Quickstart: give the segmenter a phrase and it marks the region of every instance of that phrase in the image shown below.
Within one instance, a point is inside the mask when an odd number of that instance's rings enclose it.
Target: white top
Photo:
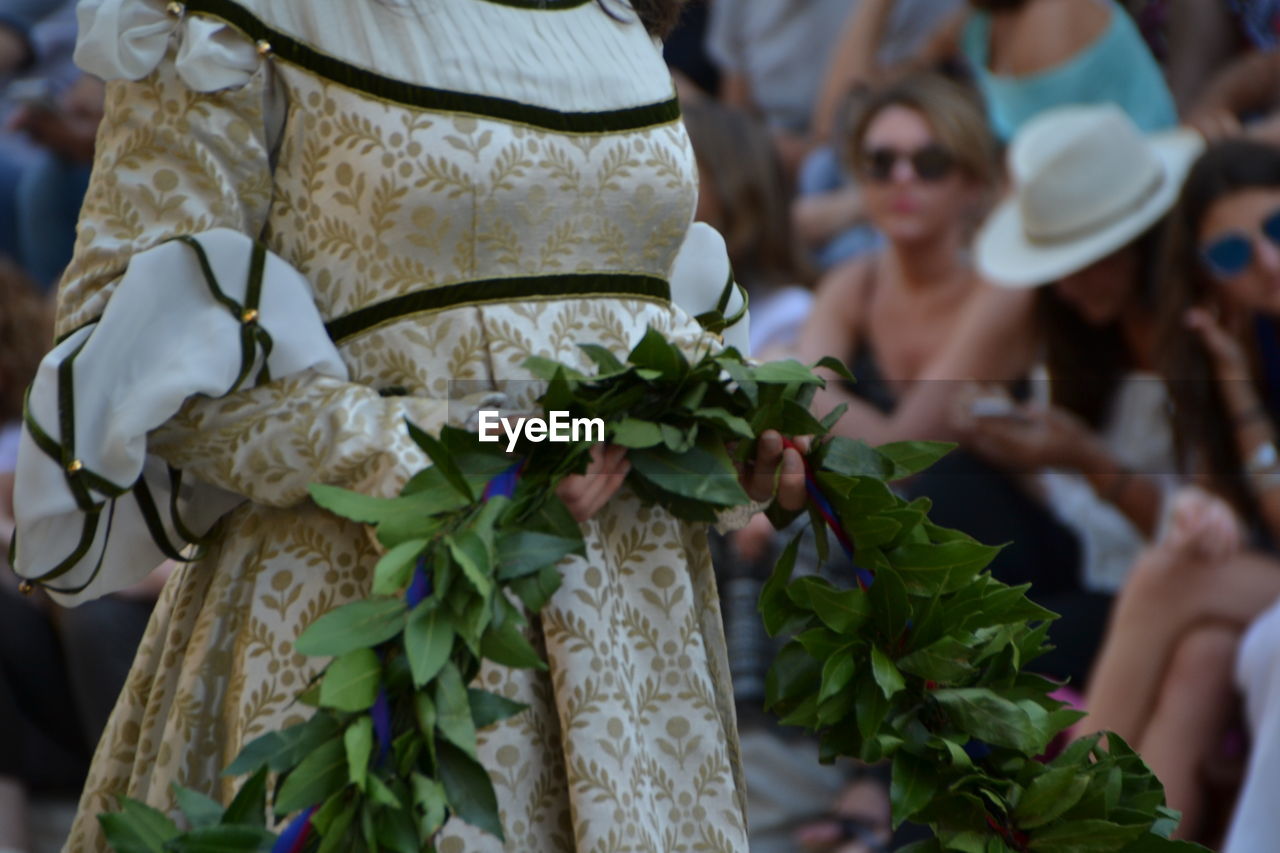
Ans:
[[[1076,534],[1081,546],[1082,583],[1087,589],[1098,592],[1116,593],[1122,587],[1132,564],[1148,542],[1140,530],[1113,504],[1098,496],[1084,476],[1076,472],[1050,470],[1041,473],[1039,480],[1044,490],[1047,502],[1056,517]],[[1153,374],[1135,371],[1123,377],[1117,388],[1103,436],[1106,447],[1124,465],[1155,478],[1163,489],[1165,509],[1177,483],[1171,426],[1169,421],[1167,392],[1161,379]]]
[[[1223,849],[1224,853],[1251,853],[1273,849],[1280,834],[1280,811],[1276,807],[1276,792],[1280,787],[1280,602],[1256,619],[1247,631],[1240,646],[1235,673],[1237,685],[1244,695],[1246,719],[1252,739],[1248,768]]]

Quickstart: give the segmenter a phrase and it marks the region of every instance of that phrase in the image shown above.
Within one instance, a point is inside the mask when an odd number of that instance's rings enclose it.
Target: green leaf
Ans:
[[[441,742],[439,749],[439,774],[451,809],[464,821],[495,836],[500,840],[505,840],[499,815],[496,797],[488,772],[471,756],[447,742]]]
[[[474,688],[468,688],[468,701],[476,729],[482,729],[520,713],[529,708],[527,704],[515,701],[485,690]]]
[[[610,439],[611,443],[630,448],[646,448],[658,446],[663,443],[663,435],[659,424],[627,417],[613,425]]]
[[[889,709],[889,703],[882,690],[872,677],[860,677],[856,683],[856,719],[858,730],[864,739],[871,739],[879,730]]]
[[[476,497],[454,458],[437,437],[430,435],[407,419],[405,423],[412,441],[431,459],[434,468],[438,469],[453,489],[468,501],[474,501]]]
[[[411,576],[419,558],[429,543],[427,539],[415,539],[402,542],[388,550],[379,560],[374,571],[373,594],[377,596],[390,596],[395,595],[408,586]]]
[[[497,557],[499,566],[497,577],[501,580],[508,580],[529,575],[547,566],[554,566],[567,555],[583,553],[584,545],[581,537],[569,538],[526,530],[502,532],[497,541]]]
[[[373,649],[363,648],[349,652],[335,659],[328,667],[321,682],[320,700],[322,705],[344,711],[355,712],[362,711],[372,706],[376,699],[381,673],[381,665]]]
[[[664,423],[659,425],[663,436],[663,442],[666,448],[674,453],[684,453],[693,447],[696,439],[697,431],[696,425],[688,429],[681,429],[669,424]]]
[[[444,490],[425,491],[394,498],[378,498],[332,486],[312,483],[308,488],[314,502],[322,508],[336,515],[366,524],[380,524],[407,517],[420,518],[459,508],[467,503],[466,497]]]
[[[895,664],[877,647],[871,647],[871,660],[873,676],[887,700],[892,698],[898,692],[905,688],[905,683]]]
[[[418,813],[418,833],[421,838],[430,838],[443,825],[446,815],[447,796],[443,785],[436,780],[427,777],[415,771],[411,778],[414,803]]]
[[[446,542],[454,559],[479,594],[487,598],[493,592],[493,583],[490,576],[492,569],[492,555],[489,546],[481,536],[473,530],[466,530],[457,535],[446,537]]]
[[[629,354],[629,362],[639,367],[658,371],[665,378],[671,380],[678,379],[688,368],[688,363],[680,349],[654,328],[649,327],[644,335]]]
[[[336,608],[315,620],[298,638],[295,648],[299,653],[310,656],[336,656],[360,649],[367,650],[388,640],[400,633],[405,624],[406,606],[400,599],[389,598],[356,601]]]
[[[943,706],[957,728],[971,736],[997,746],[1004,746],[1031,755],[1040,754],[1048,740],[1039,736],[1034,723],[1025,709],[985,688],[948,688],[933,691],[931,695]]]
[[[795,383],[803,385],[812,384],[816,385],[822,384],[823,380],[815,374],[806,366],[794,360],[767,361],[752,370],[754,380],[759,383],[782,384],[788,384]]]
[[[797,557],[799,546],[804,534],[802,532],[794,537],[783,551],[770,576],[761,590],[758,606],[767,632],[772,636],[777,636],[784,625],[797,612],[786,592]]]
[[[404,634],[404,643],[415,686],[420,688],[437,675],[448,659],[453,646],[454,628],[447,612],[440,608],[429,608],[420,604],[410,615]]]
[[[847,649],[842,653],[838,653],[827,659],[823,667],[821,686],[818,696],[818,703],[820,704],[844,691],[852,680],[855,672],[855,663],[851,649]]]
[[[377,818],[376,829],[379,851],[388,851],[388,853],[420,853],[422,848],[413,815],[401,808],[383,810]]]
[[[972,650],[957,638],[948,636],[898,659],[897,664],[899,669],[924,679],[943,683],[959,681],[968,677],[973,673],[974,667],[969,661]]]
[[[745,419],[733,414],[721,407],[708,407],[699,409],[696,414],[699,419],[711,422],[719,426],[731,434],[746,439],[751,439],[755,437],[749,422]]]
[[[866,476],[886,479],[891,475],[894,469],[893,463],[863,441],[837,436],[828,440],[822,448],[820,468],[824,470],[851,477],[862,477]]]
[[[222,774],[226,776],[239,776],[257,770],[265,765],[273,772],[280,773],[294,766],[319,746],[337,735],[339,726],[330,713],[319,712],[303,723],[263,735],[246,745],[228,768]]]
[[[476,733],[467,691],[457,667],[449,662],[441,671],[435,684],[433,695],[437,717],[436,724],[441,736],[473,758],[476,754]]]
[[[266,853],[271,850],[277,837],[262,827],[221,825],[202,827],[184,834],[179,841],[172,843],[169,848],[176,853],[248,853],[252,851],[260,851]]]
[[[633,472],[666,492],[718,507],[735,506],[748,503],[749,499],[739,483],[736,471],[726,456],[720,457],[701,447],[695,447],[677,455],[664,447],[629,452],[628,456]]]
[[[1031,832],[1029,851],[1069,851],[1085,853],[1120,850],[1143,834],[1147,828],[1142,825],[1122,825],[1109,821],[1096,819],[1059,823]]]
[[[866,593],[859,589],[841,591],[833,590],[821,596],[811,596],[811,606],[818,616],[831,630],[844,634],[852,634],[858,631],[868,616],[869,606]]]
[[[1048,769],[1026,786],[1014,812],[1015,822],[1025,830],[1042,826],[1056,819],[1074,806],[1089,788],[1090,778],[1088,774],[1066,767]]]
[[[890,479],[900,479],[927,469],[957,446],[953,443],[922,441],[904,441],[880,445],[875,449],[894,464],[894,471]]]
[[[833,356],[825,356],[813,365],[813,369],[822,368],[830,370],[843,379],[850,382],[856,382],[855,376],[843,362]]]
[[[875,581],[867,591],[872,619],[886,639],[895,640],[905,631],[910,613],[910,606],[907,593],[902,581],[895,572],[882,572],[876,576]]]
[[[934,763],[899,749],[893,758],[890,790],[892,825],[895,830],[906,820],[915,815],[932,800],[937,790],[938,771]]]
[[[121,812],[101,814],[97,817],[108,840],[119,853],[163,853],[164,844],[179,834],[179,829],[167,816],[152,807],[131,798],[121,798]]]
[[[627,368],[611,351],[597,344],[579,343],[578,347],[592,360],[601,375],[609,375],[624,372]]]
[[[178,806],[185,817],[190,827],[195,828],[217,824],[222,818],[225,809],[221,804],[213,800],[204,794],[182,786],[172,782],[171,788]]]
[[[547,664],[533,647],[515,622],[507,619],[499,627],[491,624],[481,640],[481,652],[483,656],[505,666],[517,669],[530,668],[546,670]]]
[[[370,758],[372,754],[374,733],[372,719],[367,716],[360,716],[344,731],[344,741],[350,782],[363,792],[368,774]]]
[[[264,765],[245,781],[222,816],[221,821],[224,825],[241,825],[265,827],[266,803],[268,768]]]
[[[559,587],[562,581],[560,570],[555,566],[546,566],[536,574],[520,578],[510,582],[510,587],[527,609],[532,613],[539,612],[546,604]]]
[[[322,802],[346,785],[349,777],[345,748],[341,737],[336,737],[325,743],[306,757],[284,780],[275,799],[274,811],[277,816],[284,816]]]

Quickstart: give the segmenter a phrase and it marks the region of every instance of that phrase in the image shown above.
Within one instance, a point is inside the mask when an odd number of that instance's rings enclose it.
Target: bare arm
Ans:
[[[1027,374],[1035,353],[1035,336],[1031,321],[1033,292],[1007,290],[984,285],[967,303],[956,327],[919,377],[909,386],[892,415],[887,416],[835,385],[816,394],[812,410],[820,418],[845,401],[851,406],[834,430],[836,434],[877,444],[909,439],[953,440],[960,437],[951,423],[951,411],[965,381],[1008,382]],[[859,318],[850,312],[860,310],[848,291],[823,285],[810,318],[800,336],[798,355],[808,363],[830,353],[845,358],[856,347],[855,325],[840,326]]]
[[[812,137],[819,142],[828,141],[834,131],[834,120],[843,100],[855,86],[870,84],[892,73],[899,73],[932,66],[955,56],[958,51],[959,35],[965,16],[963,11],[959,12],[935,33],[916,56],[900,67],[889,69],[880,68],[877,61],[878,47],[882,41],[895,0],[861,0],[847,20],[830,62],[813,112]]]
[[[894,434],[885,440],[918,439],[955,440],[960,437],[952,422],[952,408],[967,381],[1007,383],[1028,374],[1036,354],[1036,337],[1033,320],[1034,292],[1030,290],[1010,290],[984,284],[967,304],[952,334],[902,400],[893,417]]]
[[[1205,118],[1223,114],[1237,116],[1252,112],[1265,112],[1274,108],[1280,87],[1280,51],[1252,53],[1228,65],[1209,83],[1188,116],[1189,122],[1198,126]]]

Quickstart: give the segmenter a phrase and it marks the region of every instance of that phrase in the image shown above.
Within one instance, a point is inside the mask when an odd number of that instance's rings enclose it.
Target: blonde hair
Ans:
[[[917,111],[930,125],[938,143],[951,153],[957,166],[966,176],[984,186],[994,186],[1000,175],[997,142],[991,131],[979,96],[973,89],[955,82],[937,73],[929,72],[904,77],[877,89],[863,93],[851,112],[850,131],[842,152],[844,163],[856,173],[862,156],[863,141],[874,120],[887,108],[899,106]]]
[[[34,378],[39,363],[45,352],[50,348],[52,336],[52,306],[39,293],[32,282],[10,262],[0,259],[0,424],[21,418],[26,388]]]

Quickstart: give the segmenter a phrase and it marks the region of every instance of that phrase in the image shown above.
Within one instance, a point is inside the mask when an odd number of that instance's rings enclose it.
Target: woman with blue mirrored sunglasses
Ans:
[[[1280,250],[1280,208],[1276,208],[1266,215],[1256,227],[1257,234],[1239,230],[1230,230],[1213,237],[1200,247],[1200,257],[1211,274],[1222,279],[1234,278],[1247,270],[1254,263],[1259,237],[1269,242],[1273,248]]]
[[[1168,256],[1164,279],[1166,294],[1160,326],[1162,366],[1173,402],[1176,434],[1189,468],[1202,476],[1204,483],[1229,502],[1251,532],[1255,548],[1217,557],[1207,569],[1216,574],[1231,566],[1235,584],[1253,588],[1259,604],[1269,607],[1244,634],[1232,679],[1243,692],[1253,741],[1250,767],[1223,850],[1232,853],[1273,848],[1280,831],[1280,815],[1274,807],[1274,791],[1280,783],[1280,639],[1280,606],[1270,586],[1280,574],[1275,544],[1280,542],[1280,385],[1280,149],[1256,142],[1232,139],[1210,147],[1190,171],[1176,215],[1179,239]]]

